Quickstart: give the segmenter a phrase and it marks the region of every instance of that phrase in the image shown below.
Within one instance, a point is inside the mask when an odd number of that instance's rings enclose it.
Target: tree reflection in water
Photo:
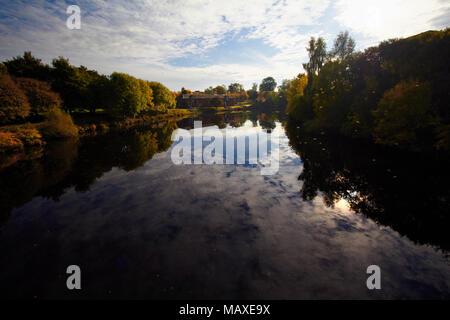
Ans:
[[[0,170],[0,223],[3,224],[7,220],[12,209],[23,205],[38,196],[52,199],[56,201],[71,187],[80,192],[88,191],[90,186],[105,173],[116,167],[129,171],[136,169],[152,158],[157,153],[165,151],[171,146],[171,134],[178,126],[174,123],[161,123],[153,128],[132,129],[125,132],[114,132],[104,135],[84,138],[80,140],[68,139],[49,143],[41,156],[31,160],[19,161]]]
[[[298,179],[303,181],[301,193],[304,200],[312,200],[321,192],[327,205],[332,206],[344,198],[353,211],[363,214],[381,224],[389,226],[401,234],[418,243],[435,245],[446,251],[450,250],[450,238],[448,234],[448,226],[450,222],[449,209],[449,188],[445,185],[449,176],[448,158],[442,155],[404,152],[400,150],[384,148],[362,141],[348,140],[323,134],[314,136],[305,134],[294,123],[288,123],[286,129],[290,144],[300,157],[303,163],[303,169]]]

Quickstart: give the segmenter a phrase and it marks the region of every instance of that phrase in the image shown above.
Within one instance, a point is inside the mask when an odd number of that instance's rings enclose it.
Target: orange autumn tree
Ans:
[[[30,106],[24,93],[20,89],[10,76],[6,74],[0,73],[0,123],[5,124],[13,122],[16,122],[25,118],[29,115],[30,110]]]
[[[34,116],[47,111],[53,107],[60,108],[62,101],[59,95],[51,90],[51,88],[49,84],[45,82],[33,79],[27,78],[19,78],[15,81],[25,94],[27,98],[31,108],[31,112]]]

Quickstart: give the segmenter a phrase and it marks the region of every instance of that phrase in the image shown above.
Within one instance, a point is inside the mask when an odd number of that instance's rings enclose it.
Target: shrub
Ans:
[[[22,129],[16,132],[16,137],[20,139],[23,142],[24,146],[39,146],[43,144],[42,137],[42,136],[38,130],[34,128],[20,128]]]
[[[17,138],[15,134],[11,132],[1,132],[0,130],[0,154],[1,152],[14,151],[19,151],[23,150],[24,147],[22,141],[18,138]]]
[[[46,121],[42,125],[40,129],[42,135],[46,138],[78,137],[78,129],[72,120],[71,116],[58,108],[51,108],[45,113]]]
[[[26,147],[35,146],[39,146],[43,145],[42,136],[36,128],[29,124],[13,126],[8,126],[7,131],[0,131],[0,152],[11,151],[22,151]]]
[[[25,95],[11,78],[9,75],[0,73],[0,124],[8,123],[20,120],[28,116],[29,115],[30,107]]]

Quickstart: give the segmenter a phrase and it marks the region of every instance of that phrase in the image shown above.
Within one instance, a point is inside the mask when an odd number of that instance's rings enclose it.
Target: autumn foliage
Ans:
[[[45,82],[33,79],[27,78],[19,78],[15,81],[25,94],[27,98],[31,108],[31,113],[36,114],[34,115],[44,112],[53,107],[61,107],[62,101],[58,94],[52,91],[50,85]]]
[[[363,52],[351,53],[347,50],[337,57],[326,58],[321,50],[322,63],[316,63],[316,68],[307,75],[307,84],[295,89],[296,94],[288,94],[288,112],[292,121],[296,121],[304,130],[312,132],[326,132],[348,136],[360,139],[372,139],[377,143],[416,151],[427,150],[450,150],[449,74],[450,38],[450,29],[440,31],[430,31],[404,39],[396,39],[383,42],[378,46],[369,48]],[[318,56],[313,51],[310,57]]]
[[[19,121],[23,119],[29,115],[30,110],[30,106],[25,95],[22,91],[12,79],[9,75],[0,73],[0,123],[5,124]]]

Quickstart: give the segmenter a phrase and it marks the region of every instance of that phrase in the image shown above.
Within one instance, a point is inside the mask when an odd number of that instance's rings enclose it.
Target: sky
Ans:
[[[143,79],[162,82],[171,90],[178,91],[183,87],[193,90],[203,90],[210,86],[240,82],[248,90],[254,82],[260,83],[264,77],[273,76],[279,84],[284,79],[291,79],[303,71],[302,64],[308,60],[306,46],[311,36],[324,38],[329,50],[338,32],[348,30],[357,43],[356,49],[361,50],[387,39],[405,37],[429,30],[438,30],[450,26],[450,0],[291,0],[190,0],[160,0],[120,1],[116,0],[42,1],[18,1],[0,0],[0,61],[28,52],[48,63],[57,56],[67,57],[73,65],[83,65],[104,74],[124,72]],[[65,24],[69,16],[66,12],[68,5],[78,5],[81,12],[81,29],[69,29]]]

